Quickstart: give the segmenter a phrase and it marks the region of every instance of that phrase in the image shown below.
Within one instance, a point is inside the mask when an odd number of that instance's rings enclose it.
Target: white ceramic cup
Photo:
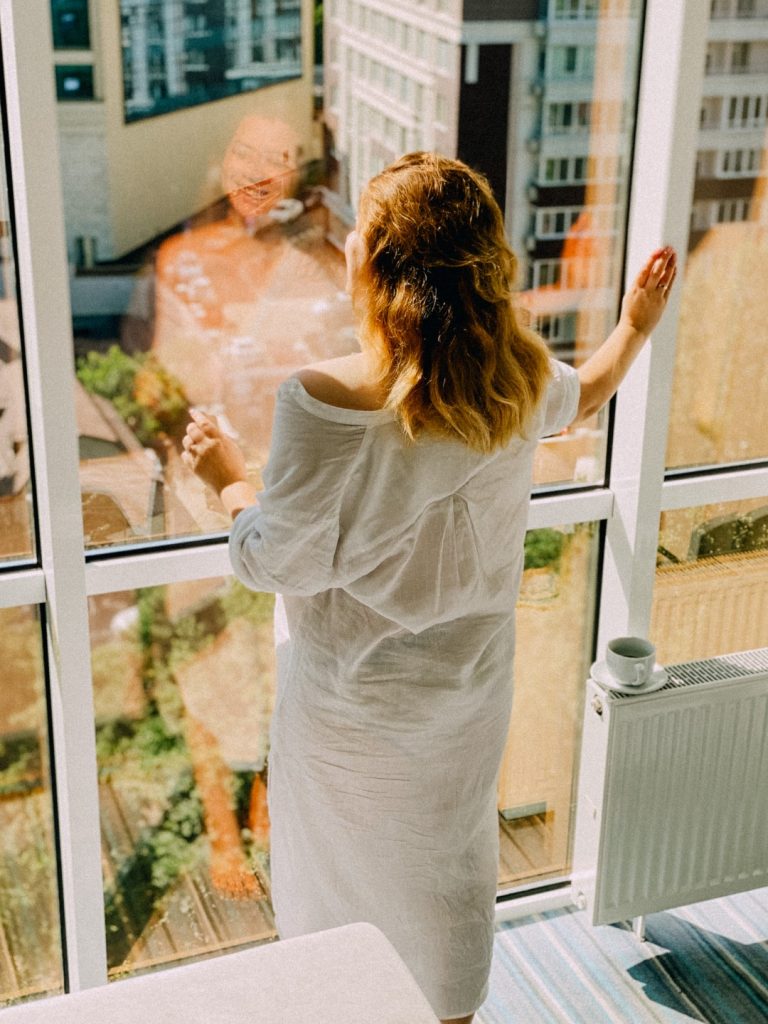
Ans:
[[[647,640],[639,637],[626,636],[613,639],[608,644],[606,650],[606,663],[612,676],[626,685],[642,685],[650,679],[656,663],[655,657],[656,651],[655,646]]]

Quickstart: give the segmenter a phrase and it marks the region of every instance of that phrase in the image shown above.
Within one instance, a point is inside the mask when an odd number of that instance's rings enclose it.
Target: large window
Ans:
[[[679,326],[667,463],[670,468],[748,461],[768,457],[768,383],[760,369],[765,346],[759,324],[764,316],[765,290],[762,283],[768,255],[764,236],[766,173],[765,135],[768,115],[768,13],[729,3],[713,5],[705,67],[703,71],[695,174]],[[746,407],[754,414],[743,416]]]
[[[763,644],[768,464],[764,359],[764,136],[768,111],[768,9],[762,2],[701,5],[675,0],[561,0],[518,6],[534,12],[530,24],[506,18],[510,4],[441,4],[434,19],[418,4],[284,0],[119,0],[108,17],[97,3],[2,0],[5,168],[0,193],[0,643],[9,682],[0,688],[0,804],[4,842],[0,868],[0,951],[0,1002],[57,992],[68,976],[92,984],[276,936],[269,897],[268,742],[273,693],[272,597],[243,590],[230,576],[224,511],[181,462],[181,440],[191,408],[211,412],[245,448],[250,479],[258,486],[268,453],[275,391],[281,380],[306,363],[357,351],[356,324],[344,284],[343,246],[364,182],[405,150],[427,149],[461,157],[488,174],[520,264],[517,300],[558,357],[578,367],[616,322],[623,284],[655,246],[674,243],[685,263],[665,317],[609,412],[538,445],[517,625],[513,710],[498,790],[501,894],[569,884],[585,676],[606,638],[630,631],[648,633],[666,663]]]
[[[84,120],[62,102],[59,107],[75,350],[85,544],[100,547],[225,531],[228,523],[180,461],[180,440],[191,406],[212,412],[247,447],[251,477],[257,484],[267,456],[274,394],[279,381],[304,363],[357,350],[355,319],[344,287],[343,246],[364,181],[406,150],[433,149],[465,159],[487,173],[505,210],[512,242],[521,259],[520,300],[537,324],[569,324],[545,333],[556,356],[578,365],[610,330],[617,309],[640,32],[640,17],[612,10],[603,19],[615,29],[601,34],[592,8],[573,7],[584,42],[578,81],[514,80],[511,107],[491,108],[484,98],[516,60],[537,67],[565,48],[572,27],[540,20],[541,32],[512,46],[479,45],[474,56],[454,41],[461,16],[455,11],[424,32],[407,3],[397,3],[387,17],[363,4],[350,5],[356,32],[347,32],[346,8],[327,8],[324,25],[323,105],[313,114],[319,95],[306,62],[299,79],[215,106],[203,84],[186,89],[187,46],[214,37],[226,48],[236,25],[239,49],[268,30],[280,41],[299,29],[299,4],[223,4],[124,3],[122,41],[130,117],[194,100],[199,105],[170,119],[126,125],[116,114],[115,81],[103,75],[105,115]],[[535,472],[538,485],[566,487],[604,479],[604,416],[542,444]],[[59,78],[72,83],[61,99],[80,99],[85,86],[60,67]],[[421,37],[425,71],[413,71],[411,44]],[[444,74],[462,62],[477,62],[476,75]],[[211,29],[209,6],[225,18],[221,32]],[[524,124],[513,115],[518,105],[527,110]],[[572,132],[579,134],[579,156],[573,154]],[[163,98],[150,98],[155,78]],[[245,81],[226,69],[227,82]]]

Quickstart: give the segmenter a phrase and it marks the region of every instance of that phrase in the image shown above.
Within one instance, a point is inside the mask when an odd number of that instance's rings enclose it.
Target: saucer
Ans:
[[[617,679],[611,674],[605,661],[598,661],[591,666],[590,673],[591,677],[606,688],[627,694],[642,694],[652,692],[661,688],[668,682],[668,675],[665,669],[657,663],[651,676],[647,682],[639,685],[632,685],[626,684]]]

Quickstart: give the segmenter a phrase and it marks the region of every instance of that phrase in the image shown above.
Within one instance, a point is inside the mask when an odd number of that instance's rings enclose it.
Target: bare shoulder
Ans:
[[[367,378],[365,361],[360,353],[317,362],[302,368],[294,374],[310,396],[326,404],[343,408],[371,410],[381,408],[383,401],[376,385]]]

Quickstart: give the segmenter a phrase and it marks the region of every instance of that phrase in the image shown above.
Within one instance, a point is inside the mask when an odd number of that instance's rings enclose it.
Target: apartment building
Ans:
[[[535,321],[561,357],[573,359],[576,336],[598,339],[615,310],[615,254],[611,249],[623,215],[633,113],[627,102],[636,73],[638,4],[624,0],[611,4],[614,18],[603,20],[599,59],[601,74],[596,76],[597,16],[606,9],[596,0],[500,3],[490,0],[430,0],[417,4],[371,0],[334,0],[326,5],[326,114],[335,187],[345,202],[352,205],[365,181],[399,154],[412,149],[433,149],[463,159],[486,172],[505,213],[508,235],[522,262],[520,285],[531,293],[527,298]],[[592,292],[591,315],[578,314],[585,288]],[[585,247],[580,240],[603,240]]]
[[[765,132],[768,119],[768,92],[765,85],[768,68],[768,3],[764,0],[712,0],[700,119],[695,188],[691,213],[690,248],[697,244],[709,228],[720,223],[758,219],[759,213],[755,205],[762,194],[761,180],[765,176],[764,156]]]

